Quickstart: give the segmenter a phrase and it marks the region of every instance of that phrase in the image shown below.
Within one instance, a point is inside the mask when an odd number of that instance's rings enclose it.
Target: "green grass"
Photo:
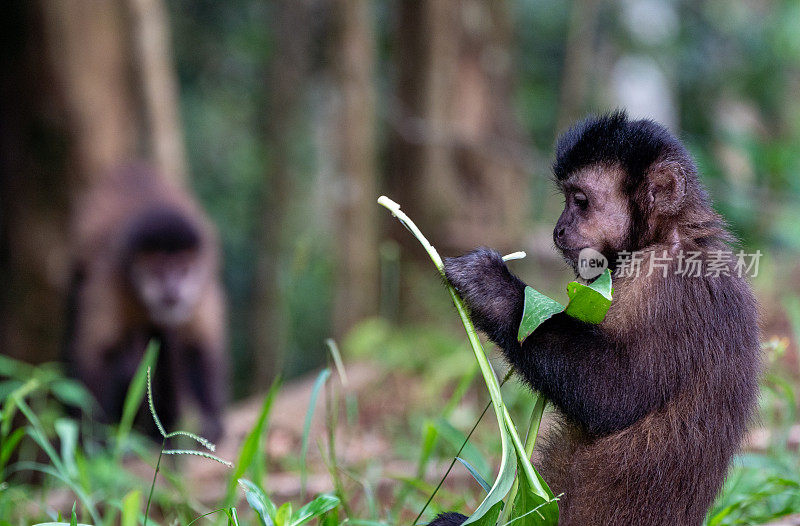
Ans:
[[[66,417],[65,407],[73,406],[90,415],[96,404],[82,385],[65,377],[56,364],[31,366],[0,355],[0,526],[40,524],[146,525],[237,524],[292,526],[308,523],[376,526],[427,522],[441,510],[475,510],[492,489],[491,475],[497,471],[502,442],[490,418],[477,425],[490,406],[475,363],[464,359],[465,348],[448,331],[417,326],[398,328],[373,319],[355,330],[345,343],[346,356],[377,357],[389,376],[396,373],[425,400],[437,400],[438,404],[412,404],[395,414],[381,414],[390,436],[393,456],[416,466],[411,476],[382,471],[387,459],[353,462],[341,459],[337,438],[345,435],[348,445],[359,441],[361,411],[366,406],[348,386],[346,363],[334,342],[328,341],[329,363],[314,382],[298,448],[286,458],[268,459],[265,454],[271,411],[283,384],[277,379],[265,395],[260,408],[232,463],[215,455],[213,444],[190,432],[164,429],[154,409],[149,372],[158,350],[150,346],[130,386],[120,424],[108,427],[85,417],[78,420]],[[788,339],[773,339],[764,345],[768,367],[763,379],[759,422],[770,431],[770,439],[764,451],[742,453],[734,459],[726,485],[707,516],[706,526],[762,524],[800,511],[800,453],[789,444],[790,430],[798,421],[796,383],[784,366]],[[523,444],[518,436],[513,448],[529,459],[544,403],[513,383],[503,387],[500,397],[503,421],[526,419],[531,423]],[[183,462],[220,462],[231,465],[226,479],[219,479],[221,499],[216,503],[202,503],[177,463],[164,461],[173,454],[195,456]],[[499,520],[501,524],[547,523],[538,499],[527,490],[533,481],[525,480],[522,487],[515,481],[513,504]],[[306,498],[310,452],[315,445],[332,481],[330,492]],[[294,500],[280,502],[268,491],[271,468],[295,473],[301,488]],[[149,409],[163,440],[160,448],[138,434],[132,425],[143,404]],[[448,463],[447,475],[458,469],[475,479],[471,488],[449,485],[440,475]],[[800,300],[789,298],[783,304],[800,342]],[[144,477],[131,471],[132,458],[152,465],[152,476]],[[316,432],[311,424],[314,413],[324,412],[324,432]],[[487,523],[498,519],[499,507],[479,519]]]
[[[145,524],[147,497],[153,487],[151,508],[147,524],[216,524],[291,525],[307,523],[329,524],[410,524],[440,480],[429,475],[429,467],[453,460],[470,428],[465,422],[474,422],[487,402],[473,396],[480,391],[474,369],[468,368],[461,378],[449,383],[439,408],[411,407],[408,414],[400,415],[411,434],[397,433],[395,449],[417,459],[415,476],[394,479],[390,494],[377,495],[372,464],[348,465],[329,446],[329,438],[337,435],[338,414],[346,414],[346,397],[342,395],[342,361],[321,373],[308,411],[325,412],[325,432],[316,437],[312,426],[304,426],[301,449],[307,451],[314,442],[322,448],[329,471],[336,474],[332,492],[290,502],[275,502],[268,491],[270,474],[263,454],[271,409],[282,384],[276,382],[265,396],[253,428],[243,442],[227,478],[218,483],[229,492],[217,505],[202,505],[192,493],[191,485],[173,464],[162,462],[158,474],[162,483],[153,485],[153,480],[132,475],[125,460],[135,456],[146,459],[154,468],[160,451],[134,431],[100,426],[95,422],[70,420],[62,415],[63,402],[52,393],[68,382],[52,364],[34,368],[2,357],[0,364],[0,415],[0,463],[3,483],[0,487],[0,525],[25,525],[50,522],[69,524],[74,500],[76,524],[139,526]],[[707,525],[760,524],[800,510],[800,455],[787,446],[788,429],[795,421],[795,393],[789,380],[780,375],[781,367],[773,366],[764,381],[760,420],[772,430],[772,441],[765,452],[741,454],[735,461],[724,489],[708,516]],[[425,521],[443,509],[474,509],[485,492],[477,480],[486,480],[497,465],[499,444],[489,425],[482,425],[459,456],[469,465],[456,462],[454,469],[474,470],[476,481],[471,491],[454,490],[445,483],[421,521]],[[510,409],[521,417],[532,411],[530,395],[509,396],[520,388],[503,387],[505,399],[518,401]],[[212,456],[201,437],[163,430],[168,439],[199,443],[203,456]],[[773,364],[786,346],[774,341],[768,348]],[[52,509],[47,503],[55,498],[62,502],[66,491],[71,504],[63,509]],[[466,421],[457,411],[465,406],[473,406]],[[299,479],[307,468],[304,463],[294,463]],[[71,398],[90,408],[84,394]],[[146,385],[131,385],[131,390],[147,393]],[[186,461],[209,462],[209,458],[199,458]],[[82,391],[79,385],[69,386],[77,393]],[[423,432],[414,438],[414,428]]]

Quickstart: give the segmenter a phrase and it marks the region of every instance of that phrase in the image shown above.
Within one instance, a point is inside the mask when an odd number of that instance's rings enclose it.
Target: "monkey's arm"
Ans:
[[[611,341],[599,326],[588,324],[560,313],[543,323],[520,345],[517,340],[517,333],[523,310],[525,284],[508,270],[499,253],[486,249],[479,249],[458,258],[448,258],[445,262],[445,275],[469,307],[475,326],[500,346],[509,361],[533,388],[541,392],[571,418],[582,424],[590,433],[603,434],[627,427],[660,405],[674,390],[658,372],[664,369],[642,359],[628,346]]]
[[[498,252],[487,248],[479,248],[460,257],[444,259],[445,277],[466,303],[470,311],[470,317],[477,329],[487,334],[491,340],[504,349],[518,346],[517,335],[523,311],[525,284],[510,272]]]

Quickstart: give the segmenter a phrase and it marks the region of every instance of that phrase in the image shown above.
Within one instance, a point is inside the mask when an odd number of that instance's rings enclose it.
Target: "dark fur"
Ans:
[[[437,516],[433,522],[429,523],[429,526],[457,526],[461,525],[465,520],[466,522],[467,517],[458,513],[447,512],[449,513],[442,513]]]
[[[634,185],[644,177],[646,171],[658,158],[666,153],[676,154],[689,165],[693,165],[683,145],[662,126],[652,121],[647,120],[629,121],[625,113],[618,111],[600,118],[590,117],[572,127],[559,138],[556,147],[556,159],[553,165],[553,172],[557,181],[563,181],[570,175],[587,166],[599,164],[622,163],[629,180],[628,186]]]
[[[156,206],[143,212],[133,220],[128,230],[128,239],[125,244],[130,255],[142,252],[147,253],[156,252],[175,253],[183,251],[200,249],[202,244],[201,233],[197,226],[190,221],[186,215],[179,210],[170,207]]]
[[[114,173],[87,193],[76,208],[73,230],[74,271],[69,293],[64,353],[70,373],[83,381],[98,401],[105,421],[116,422],[121,415],[127,388],[150,340],[158,341],[160,349],[152,383],[157,411],[168,431],[177,422],[181,400],[187,395],[197,401],[203,421],[203,435],[214,441],[222,435],[222,411],[227,395],[227,365],[224,299],[218,273],[218,251],[215,231],[189,194],[183,189],[169,184],[146,165],[133,165]],[[203,270],[202,291],[189,320],[178,323],[155,319],[137,296],[131,277],[131,262],[140,254],[188,254]],[[144,410],[140,416],[144,427],[156,435],[151,416]]]
[[[699,525],[722,484],[730,459],[739,445],[756,404],[760,363],[757,306],[747,282],[738,276],[692,277],[674,275],[675,259],[666,278],[657,273],[639,277],[614,277],[615,298],[603,324],[589,325],[560,313],[547,321],[520,345],[516,336],[522,314],[525,284],[510,272],[497,251],[479,249],[464,256],[445,260],[446,276],[469,306],[474,324],[500,346],[507,359],[534,389],[543,393],[562,414],[561,423],[549,431],[540,465],[543,475],[556,494],[560,494],[561,525]],[[730,250],[722,221],[713,211],[686,150],[663,127],[650,121],[629,121],[623,113],[617,113],[581,122],[559,140],[554,171],[559,184],[580,170],[594,166],[621,166],[625,173],[623,190],[630,200],[632,230],[618,250],[641,250],[648,256],[660,252]]]

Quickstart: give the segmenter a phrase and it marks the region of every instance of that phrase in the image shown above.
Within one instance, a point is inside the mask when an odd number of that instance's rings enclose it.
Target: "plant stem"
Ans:
[[[532,410],[524,446],[525,457],[529,460],[532,455],[546,402],[546,398],[539,394]],[[513,506],[513,503],[517,493],[519,485],[519,478],[515,479],[507,500],[507,504],[502,511],[498,524],[506,524],[510,518]],[[536,483],[539,482],[537,477]]]
[[[218,508],[194,518],[193,520],[189,522],[186,526],[190,526],[197,521],[203,518],[213,514],[221,511],[226,512],[228,511],[228,508]]]
[[[326,381],[326,388],[327,392],[326,401],[326,419],[328,439],[328,455],[330,464],[329,470],[334,486],[334,491],[341,501],[343,510],[349,519],[353,515],[344,491],[344,486],[338,471],[338,463],[336,449],[336,430],[338,423],[338,414],[339,406],[337,392],[332,381]],[[328,368],[331,367],[331,358],[329,355],[328,360]]]
[[[159,455],[154,473],[153,479],[150,490],[147,502],[143,526],[147,526],[148,516],[157,476],[159,472],[160,468],[160,464],[163,454],[165,447],[166,442],[166,438],[163,438]]]
[[[452,286],[448,284],[447,289],[462,321],[475,356],[487,387],[500,429],[502,444],[500,471],[486,499],[480,505],[476,513],[485,514],[491,506],[497,505],[499,501],[492,503],[489,499],[497,500],[497,494],[501,494],[500,501],[513,486],[513,478],[509,479],[507,475],[516,466],[522,466],[526,473],[533,473],[533,469],[528,459],[518,458],[523,451],[521,443],[502,400],[497,378],[483,349],[465,305]],[[385,196],[380,196],[378,203],[388,209],[418,239],[441,274],[444,275],[443,261],[438,253],[407,215],[400,210],[400,205]],[[542,495],[547,496],[542,489]]]
[[[542,418],[547,402],[543,395],[539,394],[533,408],[525,441],[525,453],[529,459],[532,455]]]
[[[458,451],[454,456],[448,468],[443,476],[413,522],[412,525],[416,525],[431,502],[441,487],[453,468],[458,458],[482,419],[492,404],[490,400],[485,407],[475,423],[464,440]],[[506,375],[500,384],[501,388],[512,375],[515,369],[511,368]]]

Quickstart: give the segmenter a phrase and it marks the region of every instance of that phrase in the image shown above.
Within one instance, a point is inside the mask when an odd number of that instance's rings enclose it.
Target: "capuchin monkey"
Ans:
[[[218,250],[216,234],[210,222],[185,189],[169,184],[148,166],[132,165],[115,172],[86,195],[77,208],[73,234],[74,268],[68,303],[68,330],[65,352],[70,371],[86,384],[99,402],[105,422],[119,421],[129,384],[150,340],[157,341],[160,349],[152,383],[157,413],[168,430],[176,423],[184,394],[191,394],[199,407],[203,425],[202,433],[211,440],[217,440],[222,432],[221,414],[227,393],[226,325],[223,293],[218,274]],[[153,434],[155,429],[149,419],[145,424]]]
[[[500,347],[507,360],[533,389],[540,392],[555,405],[560,422],[551,428],[536,464],[559,500],[561,526],[608,525],[700,525],[720,489],[731,457],[739,446],[756,406],[760,363],[757,305],[729,244],[733,241],[698,179],[696,167],[683,145],[662,126],[649,120],[629,120],[625,113],[619,112],[579,122],[559,139],[554,166],[555,182],[565,197],[565,207],[554,229],[554,244],[577,272],[579,250],[590,247],[606,255],[613,273],[614,299],[603,322],[593,326],[561,313],[547,320],[520,344],[516,337],[523,312],[525,284],[511,273],[497,252],[483,248],[445,262],[445,276],[468,305],[475,325]],[[430,524],[440,526],[461,524],[467,517],[446,513]],[[689,253],[703,262],[701,272],[685,270]],[[619,258],[635,261],[638,252],[640,273]]]

